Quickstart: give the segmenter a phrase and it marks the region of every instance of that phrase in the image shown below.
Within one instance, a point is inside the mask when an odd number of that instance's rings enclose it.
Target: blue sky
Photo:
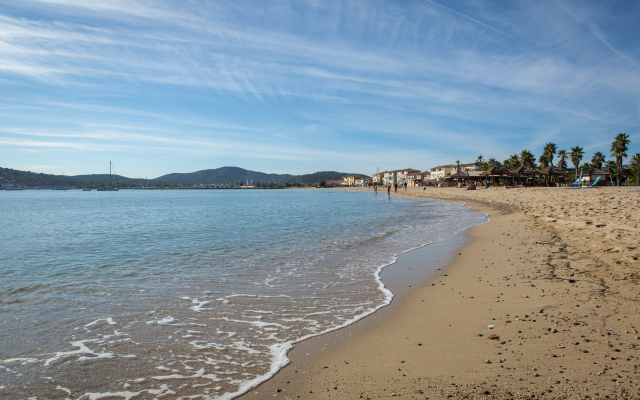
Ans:
[[[538,157],[545,142],[552,141],[561,149],[581,145],[589,159],[596,150],[609,155],[610,142],[619,131],[631,135],[630,155],[640,150],[640,2],[478,1],[245,1],[25,0],[0,2],[0,166],[56,174],[107,173],[110,159],[120,175],[153,178],[167,173],[233,166],[267,172],[299,174],[327,170],[372,174],[377,169],[412,168],[425,169],[458,160],[469,163],[479,155],[500,160],[527,147]]]

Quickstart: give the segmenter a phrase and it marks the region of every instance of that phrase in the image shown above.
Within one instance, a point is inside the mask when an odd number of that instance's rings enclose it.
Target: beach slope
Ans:
[[[638,293],[640,196],[625,189],[607,188],[589,190],[543,189],[508,190],[495,188],[473,192],[456,189],[417,188],[398,195],[442,199],[446,201],[464,201],[474,209],[490,213],[491,222],[470,229],[471,240],[443,273],[404,297],[388,318],[350,338],[348,342],[317,356],[311,363],[293,363],[270,381],[248,393],[247,398],[331,399],[431,398],[640,398],[638,382],[638,337],[640,297]]]

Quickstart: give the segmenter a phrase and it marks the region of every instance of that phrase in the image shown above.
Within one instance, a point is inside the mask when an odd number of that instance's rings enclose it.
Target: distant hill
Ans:
[[[174,173],[161,176],[152,180],[155,183],[185,184],[194,183],[214,184],[223,183],[230,183],[250,181],[254,183],[264,183],[273,182],[282,183],[291,179],[295,175],[285,174],[270,174],[248,170],[237,167],[220,167],[222,168],[203,170],[190,173]]]
[[[339,179],[343,176],[353,174],[334,171],[323,171],[299,176],[288,174],[270,174],[233,167],[223,167],[215,169],[204,170],[190,173],[175,173],[148,180],[149,185],[176,184],[199,184],[203,183],[218,184],[251,181],[255,183],[265,184],[273,181],[280,184],[288,183],[317,184],[322,180],[333,179]],[[64,180],[64,186],[89,187],[95,187],[108,185],[111,179],[112,185],[127,186],[137,186],[147,184],[147,179],[130,178],[119,175],[99,174],[93,174],[69,176],[55,175],[23,171],[0,167],[0,184],[14,184],[20,186],[62,186]]]
[[[146,184],[146,179],[134,178],[130,178],[119,175],[111,175],[111,177],[107,174],[91,174],[87,175],[79,175],[67,177],[75,180],[73,181],[84,182],[98,183],[101,185],[107,185],[111,182],[115,186],[117,182],[120,185],[131,186],[143,184]]]

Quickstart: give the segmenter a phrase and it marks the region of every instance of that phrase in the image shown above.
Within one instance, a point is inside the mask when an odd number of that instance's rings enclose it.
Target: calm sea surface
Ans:
[[[486,216],[456,204],[395,198],[382,193],[317,190],[123,191],[118,192],[46,191],[0,191],[0,398],[21,399],[180,398],[229,399],[268,378],[287,362],[286,352],[295,341],[345,326],[389,303],[393,295],[381,284],[377,273],[404,251],[443,240],[455,233],[486,221]]]

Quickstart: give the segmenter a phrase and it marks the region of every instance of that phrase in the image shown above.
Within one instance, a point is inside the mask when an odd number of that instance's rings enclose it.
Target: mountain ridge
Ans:
[[[0,167],[0,184],[15,184],[21,186],[58,186],[62,185],[69,186],[87,186],[92,187],[109,184],[127,186],[136,186],[150,184],[155,185],[170,184],[230,184],[249,181],[253,183],[266,184],[272,182],[279,184],[316,184],[322,180],[333,179],[339,179],[345,175],[356,175],[356,174],[333,171],[321,171],[311,174],[296,175],[288,174],[272,174],[249,170],[238,167],[224,167],[202,170],[189,173],[176,173],[166,174],[153,179],[137,178],[131,178],[120,175],[98,174],[66,175],[57,175],[23,171]]]

